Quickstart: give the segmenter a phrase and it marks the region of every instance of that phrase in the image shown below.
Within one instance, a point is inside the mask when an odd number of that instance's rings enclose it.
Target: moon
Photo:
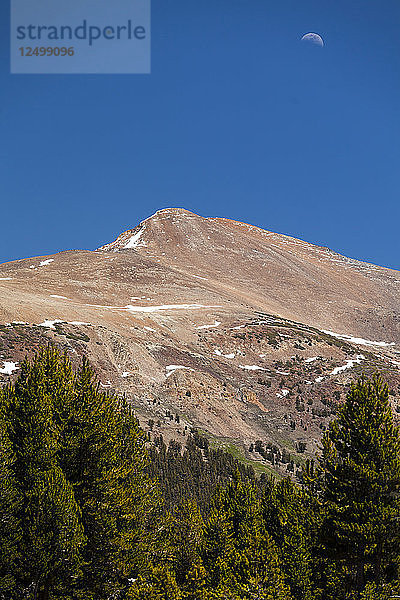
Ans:
[[[317,46],[322,47],[324,46],[324,42],[322,38],[319,34],[315,33],[306,33],[301,39],[301,41],[310,43]]]

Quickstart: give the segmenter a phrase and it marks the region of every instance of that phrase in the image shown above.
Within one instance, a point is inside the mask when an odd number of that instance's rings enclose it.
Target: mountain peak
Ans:
[[[159,210],[155,213],[144,220],[137,226],[140,226],[147,222],[150,222],[157,219],[161,218],[165,219],[177,217],[194,218],[202,219],[202,217],[186,209],[178,207],[172,207],[168,208],[164,208]]]
[[[165,216],[172,215],[178,215],[199,216],[194,213],[186,209],[179,207],[169,207],[171,208],[166,208],[158,210],[155,214],[148,218],[150,219],[156,216],[161,216],[161,215]]]
[[[143,236],[146,229],[149,230],[155,229],[159,233],[165,234],[165,227],[160,227],[159,221],[167,221],[171,219],[174,221],[176,218],[195,219],[203,220],[203,218],[183,208],[176,208],[172,207],[158,210],[158,211],[138,224],[135,228],[125,231],[114,241],[99,248],[98,251],[119,251],[146,247],[147,243]]]

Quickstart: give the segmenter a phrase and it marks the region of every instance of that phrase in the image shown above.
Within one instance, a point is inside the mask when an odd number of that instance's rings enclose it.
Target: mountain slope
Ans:
[[[187,427],[198,426],[214,437],[216,443],[234,443],[248,457],[266,464],[260,453],[248,453],[249,445],[258,439],[285,449],[299,459],[299,442],[307,443],[305,454],[314,452],[322,429],[350,380],[363,370],[384,369],[393,390],[393,404],[397,407],[400,359],[400,273],[343,257],[327,249],[226,219],[200,217],[182,209],[164,209],[96,251],[75,251],[3,264],[0,268],[0,337],[3,364],[0,369],[4,383],[17,372],[18,361],[35,346],[50,339],[75,357],[87,354],[101,377],[102,385],[127,394],[134,403],[142,422],[155,421],[154,432],[176,437],[184,435]]]
[[[299,240],[226,219],[205,219],[182,209],[167,209],[158,212],[134,229],[124,233],[114,242],[105,246],[99,250],[120,253],[132,250],[182,274],[192,277],[202,277],[206,288],[229,294],[251,306],[323,328],[339,331],[353,330],[357,336],[390,336],[393,341],[400,341],[399,300],[400,276],[398,272],[346,258],[326,248],[317,247]]]

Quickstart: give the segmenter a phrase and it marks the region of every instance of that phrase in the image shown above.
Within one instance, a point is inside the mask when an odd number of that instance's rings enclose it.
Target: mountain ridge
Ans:
[[[105,251],[109,248],[112,248],[121,238],[135,235],[146,223],[151,221],[154,217],[174,215],[193,217],[211,222],[213,221],[234,226],[246,227],[246,228],[259,231],[261,233],[265,233],[285,239],[290,242],[298,242],[333,254],[348,260],[368,266],[376,267],[390,271],[398,272],[398,270],[367,261],[348,256],[327,246],[325,246],[304,240],[288,234],[274,232],[270,230],[263,229],[262,227],[233,219],[222,217],[201,216],[184,208],[178,207],[170,207],[161,209],[139,222],[135,227],[125,230],[113,241],[105,244],[96,249],[96,251]]]

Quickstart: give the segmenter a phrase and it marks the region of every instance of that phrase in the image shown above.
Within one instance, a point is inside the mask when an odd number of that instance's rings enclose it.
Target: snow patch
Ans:
[[[178,370],[186,370],[193,371],[195,370],[191,368],[186,366],[178,365],[170,365],[165,367],[167,372],[166,378],[167,376],[167,378]]]
[[[63,296],[52,294],[51,293],[50,297],[61,299],[69,300],[68,299],[68,298]]]
[[[216,320],[214,324],[212,325],[206,325],[198,326],[197,329],[199,330],[204,329],[215,328],[222,324],[220,322]]]
[[[139,231],[132,236],[129,241],[124,247],[124,249],[132,249],[140,247],[144,247],[148,245],[143,241],[144,240],[140,241],[143,234],[145,230],[145,227],[142,227]]]
[[[234,359],[236,355],[235,353],[223,354],[219,349],[215,349],[214,352],[217,356],[222,356],[225,358],[230,359]]]
[[[267,371],[267,369],[261,367],[256,365],[239,365],[239,367],[245,370],[252,371],[262,370],[263,371]]]
[[[112,384],[111,381],[107,381],[107,382],[108,383],[104,384],[101,382],[100,381],[100,386],[103,388],[110,388]]]
[[[361,345],[370,346],[387,347],[397,345],[393,342],[375,341],[367,340],[362,338],[358,338],[351,335],[344,334],[340,334],[327,330],[323,330],[323,332],[336,338],[345,341]]]
[[[16,370],[20,368],[16,365],[19,363],[4,361],[4,366],[0,371],[1,375],[2,374],[10,375]]]
[[[318,355],[317,357],[313,357],[305,359],[304,363],[311,363],[320,358]]]
[[[39,324],[38,326],[43,327],[44,327],[55,330],[55,324],[60,323],[66,323],[70,325],[77,326],[89,326],[92,324],[88,322],[84,322],[76,321],[68,322],[64,320],[57,319],[53,320],[48,320],[47,318],[44,322]]]
[[[42,323],[37,326],[44,327],[55,330],[55,324],[58,323],[65,323],[65,321],[59,319],[51,320],[46,319],[43,323]]]
[[[3,281],[7,281],[12,280],[12,277],[1,277],[0,280]]]
[[[179,310],[190,309],[192,310],[210,308],[221,308],[218,306],[207,306],[199,304],[184,304],[180,305],[170,305],[150,306],[146,307],[129,305],[121,309],[131,312],[144,312],[149,313],[166,310]],[[120,308],[118,307],[107,307],[110,308]],[[103,308],[102,306],[98,308]]]
[[[345,365],[344,365],[340,367],[336,367],[331,373],[331,375],[336,375],[339,373],[351,368],[356,364],[360,364],[362,360],[365,360],[365,356],[361,354],[354,359],[348,360]]]
[[[53,261],[54,263],[54,259],[48,259],[43,261],[42,260],[39,264],[39,267],[46,266],[52,263]]]

